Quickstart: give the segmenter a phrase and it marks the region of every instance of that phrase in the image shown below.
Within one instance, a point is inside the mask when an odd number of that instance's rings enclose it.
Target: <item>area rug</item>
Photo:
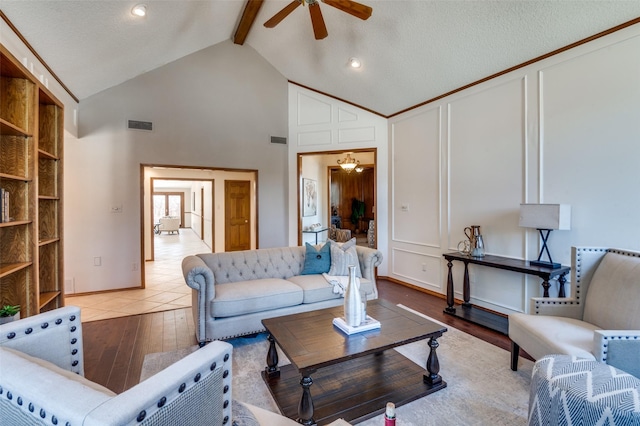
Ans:
[[[440,363],[440,373],[449,386],[442,390],[397,408],[397,423],[403,426],[456,425],[525,425],[527,421],[528,395],[533,362],[521,358],[518,372],[510,370],[510,353],[445,324],[448,330],[438,341],[440,345],[437,349]],[[265,332],[253,337],[227,340],[234,346],[233,361],[233,398],[276,412],[280,412],[259,373],[265,368],[268,343]],[[181,350],[146,355],[142,369],[141,381],[192,352],[197,346]],[[423,368],[426,364],[429,349],[426,341],[420,341],[395,349]],[[384,424],[383,414],[359,423],[364,426],[378,426]],[[289,364],[288,359],[279,351],[280,365]],[[419,315],[430,318],[420,313],[399,305]]]

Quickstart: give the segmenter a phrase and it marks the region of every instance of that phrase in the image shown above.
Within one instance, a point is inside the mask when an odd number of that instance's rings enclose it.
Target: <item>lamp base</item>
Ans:
[[[551,269],[557,269],[562,267],[563,266],[559,263],[544,261],[536,260],[532,260],[529,262],[531,266],[535,266],[540,267]]]

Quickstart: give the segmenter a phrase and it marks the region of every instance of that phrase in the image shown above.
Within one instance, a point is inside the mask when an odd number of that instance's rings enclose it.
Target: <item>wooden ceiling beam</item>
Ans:
[[[247,0],[242,15],[235,32],[233,40],[235,44],[243,45],[263,3],[263,0]]]

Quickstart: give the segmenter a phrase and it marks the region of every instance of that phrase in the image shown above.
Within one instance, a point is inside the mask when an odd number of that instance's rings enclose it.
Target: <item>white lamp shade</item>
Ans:
[[[561,230],[570,230],[571,220],[571,206],[567,204],[520,204],[520,209],[519,226],[523,227],[540,229]]]

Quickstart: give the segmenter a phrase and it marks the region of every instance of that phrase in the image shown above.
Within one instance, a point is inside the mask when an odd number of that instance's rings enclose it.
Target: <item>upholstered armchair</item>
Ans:
[[[69,306],[9,323],[0,326],[0,423],[15,426],[44,425],[194,425],[231,425],[234,420],[241,419],[244,425],[295,426],[296,422],[273,412],[232,400],[232,344],[220,341],[212,342],[126,391],[117,395],[108,389],[84,378],[82,327],[79,308]]]
[[[176,217],[164,217],[159,219],[159,233],[164,232],[170,233],[169,232],[173,233],[174,232],[179,233],[180,219]]]
[[[640,378],[640,253],[618,249],[572,247],[571,298],[532,298],[531,314],[518,313],[509,315],[509,336],[512,342],[511,369],[517,370],[518,356],[520,347],[537,360],[549,354],[565,354],[606,363]]]
[[[640,404],[638,400],[640,393],[640,379],[614,367],[594,360],[588,360],[567,355],[547,355],[536,362],[533,368],[530,391],[528,421],[529,426],[582,425],[640,425]]]

